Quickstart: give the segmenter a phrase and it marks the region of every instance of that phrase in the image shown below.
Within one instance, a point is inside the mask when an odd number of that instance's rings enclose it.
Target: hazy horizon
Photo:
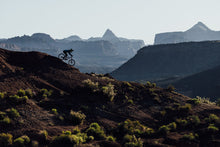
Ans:
[[[220,30],[220,21],[218,21],[220,9],[219,10],[220,1],[215,0],[205,1],[197,0],[191,1],[187,0],[183,1],[169,0],[165,1],[161,0],[135,0],[137,1],[129,0],[113,0],[109,1],[105,0],[66,0],[62,1],[56,0],[40,0],[36,1],[32,0],[18,0],[20,1],[12,0],[0,0],[0,4],[2,7],[0,10],[0,15],[2,19],[0,33],[0,38],[8,38],[16,36],[31,35],[34,33],[45,33],[50,34],[52,38],[59,39],[73,35],[77,35],[83,39],[87,39],[91,37],[101,37],[107,29],[112,30],[116,36],[132,39],[140,39],[144,40],[146,44],[153,44],[155,34],[164,32],[179,31],[185,31],[194,25],[199,21],[201,21],[211,29],[216,31]]]

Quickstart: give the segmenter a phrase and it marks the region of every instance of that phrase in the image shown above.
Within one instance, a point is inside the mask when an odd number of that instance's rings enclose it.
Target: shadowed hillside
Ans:
[[[197,73],[214,67],[220,65],[220,42],[216,41],[208,41],[206,42],[194,42],[173,44],[161,45],[148,46],[141,49],[138,52],[134,57],[114,71],[112,72],[112,76],[120,80],[134,81],[135,80],[156,80],[174,77],[180,77],[189,75]]]
[[[131,82],[123,82],[115,80],[109,75],[84,74],[79,72],[76,68],[69,66],[59,59],[43,53],[37,52],[14,52],[0,49],[0,146],[84,146],[151,146],[188,146],[192,145],[211,146],[220,144],[219,130],[220,124],[220,107],[215,104],[208,101],[203,101],[199,99],[192,99],[178,93],[171,87],[165,89],[157,87],[155,83],[150,83],[142,84]]]
[[[176,81],[177,82],[172,83],[177,89],[179,91],[189,96],[194,97],[198,96],[205,97],[210,97],[213,101],[218,99],[220,96],[220,80],[219,76],[220,72],[220,68],[219,66],[212,69],[196,74]]]

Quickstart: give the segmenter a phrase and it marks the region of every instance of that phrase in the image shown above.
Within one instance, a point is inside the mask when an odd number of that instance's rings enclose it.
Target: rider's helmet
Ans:
[[[73,51],[72,47],[70,50],[71,51]]]

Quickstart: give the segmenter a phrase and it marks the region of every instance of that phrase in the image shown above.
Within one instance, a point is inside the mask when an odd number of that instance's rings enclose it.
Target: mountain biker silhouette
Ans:
[[[65,54],[64,58],[65,60],[68,54],[72,57],[74,55],[70,54],[74,51],[72,48],[68,50],[63,50],[64,55]]]

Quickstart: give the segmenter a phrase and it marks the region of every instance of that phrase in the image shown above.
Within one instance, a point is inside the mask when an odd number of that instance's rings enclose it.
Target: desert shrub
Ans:
[[[9,117],[7,116],[5,117],[1,120],[0,121],[1,124],[3,124],[7,125],[11,123],[11,121]]]
[[[134,104],[134,103],[132,99],[130,99],[126,101],[128,102],[126,103],[130,104]]]
[[[25,102],[29,99],[28,98],[27,96],[23,96],[13,95],[9,97],[10,100],[15,103],[27,103]]]
[[[70,135],[62,134],[59,136],[55,136],[52,141],[51,144],[51,145],[55,147],[66,146],[72,146],[79,145],[81,142],[81,138],[76,135]]]
[[[137,139],[135,135],[125,135],[123,140],[124,144],[125,147],[142,147],[143,145],[143,141],[139,138]]]
[[[201,102],[198,98],[194,98],[189,100],[186,102],[193,104],[193,105],[197,105],[201,103]]]
[[[25,91],[25,95],[29,97],[29,98],[33,97],[34,94],[33,93],[31,89],[26,89]]]
[[[69,120],[74,124],[72,125],[77,125],[82,124],[86,117],[86,115],[80,111],[76,112],[72,110],[71,109],[69,116]]]
[[[107,85],[102,87],[102,92],[106,95],[107,95],[111,102],[113,101],[116,94],[114,90],[114,85],[113,85],[111,83],[107,84]]]
[[[84,87],[87,87],[91,89],[91,91],[92,89],[94,93],[95,92],[99,90],[98,85],[99,85],[98,82],[93,82],[89,79],[85,80],[81,82],[84,84]]]
[[[80,133],[80,129],[77,127],[73,129],[72,134],[76,134]]]
[[[46,141],[48,138],[48,132],[45,130],[40,130],[38,134],[39,134],[39,138],[43,141]]]
[[[20,115],[18,111],[16,109],[12,108],[7,110],[6,110],[10,118],[15,118],[20,117]]]
[[[143,125],[138,121],[132,121],[128,119],[127,120],[119,124],[118,128],[117,128],[119,132],[123,134],[127,134],[139,136],[145,133],[147,127]]]
[[[176,119],[176,121],[178,125],[178,126],[182,127],[186,127],[187,123],[188,124],[187,120],[179,118],[180,119]]]
[[[17,91],[17,95],[21,97],[26,95],[25,90],[21,89]]]
[[[11,145],[12,145],[13,140],[13,136],[12,135],[7,133],[8,134],[4,133],[1,133],[0,136],[0,146],[5,147]]]
[[[6,94],[6,92],[0,92],[0,99],[4,99]]]
[[[69,135],[73,134],[71,133],[73,132],[66,130],[68,131],[62,131],[62,134]]]
[[[165,135],[169,133],[170,129],[167,125],[163,125],[159,128],[158,133],[159,133],[163,135]]]
[[[48,90],[44,88],[40,90],[40,93],[41,97],[45,99],[46,98],[51,96],[53,92],[54,91],[50,90],[48,92]]]
[[[147,87],[152,87],[152,85],[150,81],[147,81],[146,84]]]
[[[152,83],[152,87],[155,88],[156,87],[156,83]]]
[[[211,123],[215,123],[219,121],[219,117],[218,116],[214,114],[210,114],[209,117],[205,118],[205,121]]]
[[[30,142],[30,138],[28,136],[24,135],[25,136],[22,136],[18,138],[17,137],[14,141],[14,146],[19,147],[26,147]]]
[[[176,130],[177,125],[175,124],[177,123],[173,122],[167,125],[170,129],[171,130]]]
[[[219,131],[218,126],[217,128],[214,124],[210,124],[208,127],[208,131],[213,134]]]
[[[87,140],[85,141],[88,142],[95,140],[94,139],[94,137],[92,136],[88,136]]]
[[[197,135],[199,134],[188,133],[190,134],[186,134],[180,139],[184,141],[191,142],[196,141],[199,136]]]
[[[150,128],[146,128],[145,130],[145,134],[148,135],[150,135],[154,133],[155,132],[154,129]]]
[[[178,107],[178,110],[180,114],[185,114],[189,113],[189,112],[192,108],[191,104],[186,103],[185,105],[182,105]]]
[[[89,136],[93,136],[95,140],[101,140],[106,138],[106,136],[104,132],[104,130],[102,130],[98,123],[92,123],[92,125],[91,123],[89,127],[86,131],[87,135]]]
[[[198,116],[194,115],[187,117],[188,123],[189,125],[194,127],[199,125],[200,124],[200,120]]]
[[[108,136],[107,135],[106,140],[109,141],[115,142],[116,139],[112,136]]]
[[[213,104],[217,104],[214,102],[210,101],[210,98],[203,97],[197,96],[196,95],[196,99],[197,99],[202,103]]]
[[[123,138],[123,142],[126,143],[127,142],[131,142],[133,140],[133,136],[128,134],[126,134]]]
[[[54,108],[52,109],[51,110],[54,115],[58,115],[57,109]]]
[[[1,111],[0,112],[0,120],[4,119],[6,117],[6,113]]]
[[[38,147],[39,146],[39,142],[34,140],[32,141],[31,142],[31,147]]]
[[[165,89],[169,92],[171,92],[175,90],[175,87],[172,85],[167,85],[169,86]]]

